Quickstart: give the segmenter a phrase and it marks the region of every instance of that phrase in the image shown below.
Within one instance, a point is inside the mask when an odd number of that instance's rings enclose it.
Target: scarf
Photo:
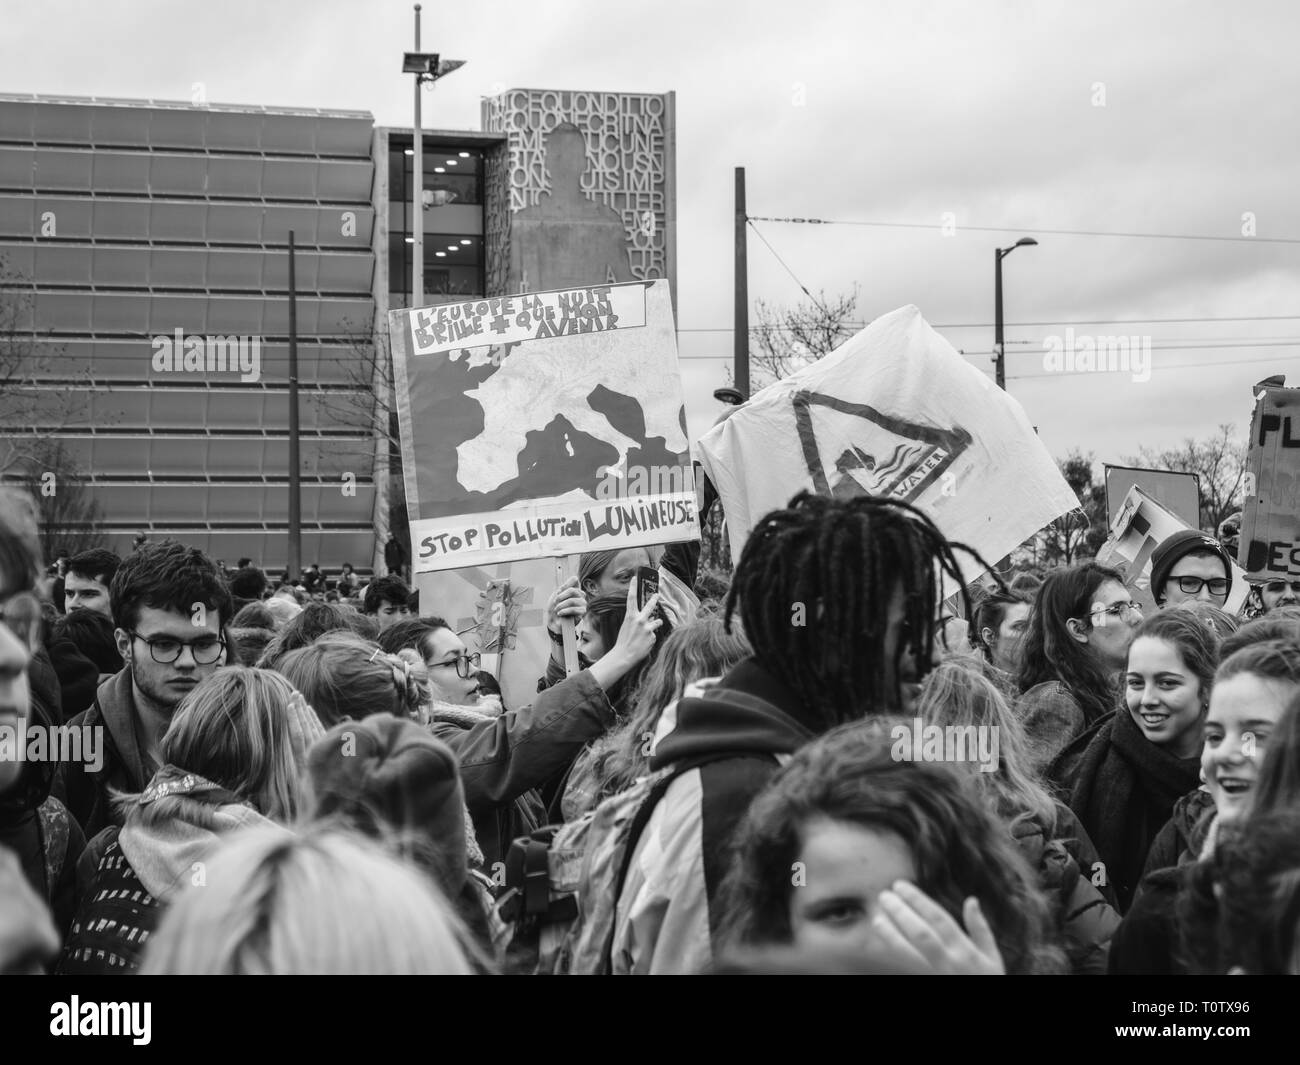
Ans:
[[[1100,726],[1081,758],[1071,791],[1069,805],[1079,819],[1107,866],[1124,910],[1141,874],[1145,855],[1163,822],[1172,812],[1175,802],[1198,784],[1199,760],[1180,759],[1147,740],[1126,709],[1117,711]],[[1165,812],[1158,824],[1146,824],[1144,814],[1147,803]]]

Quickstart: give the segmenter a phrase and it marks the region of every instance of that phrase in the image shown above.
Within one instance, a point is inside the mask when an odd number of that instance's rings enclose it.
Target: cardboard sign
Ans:
[[[1239,544],[1239,558],[1251,580],[1300,577],[1300,388],[1266,388],[1257,402],[1252,417],[1241,534]]]
[[[1162,506],[1135,485],[1128,493],[1111,527],[1110,535],[1096,555],[1097,562],[1122,570],[1125,575],[1125,586],[1146,617],[1158,610],[1150,586],[1152,553],[1161,542],[1176,532],[1193,527]],[[1249,592],[1245,571],[1234,563],[1232,567],[1232,587],[1222,609],[1231,614],[1238,614]]]
[[[750,530],[765,513],[785,506],[793,495],[804,489],[839,498],[868,494],[912,503],[928,514],[946,537],[974,547],[991,566],[1059,516],[1078,508],[1079,502],[1017,402],[963,359],[911,305],[879,318],[823,359],[762,390],[698,441],[702,461],[723,502],[733,554],[737,561]],[[975,580],[981,569],[958,553],[966,581]]]
[[[1108,522],[1113,523],[1130,489],[1135,485],[1140,486],[1146,494],[1193,528],[1200,527],[1200,499],[1199,480],[1196,474],[1163,470],[1126,467],[1105,464],[1105,480],[1108,514]]]
[[[698,539],[696,490],[687,437],[668,281],[661,280],[504,297],[389,313],[414,573]]]

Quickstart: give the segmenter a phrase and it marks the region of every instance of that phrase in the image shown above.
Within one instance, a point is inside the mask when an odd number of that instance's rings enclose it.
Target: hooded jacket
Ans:
[[[689,685],[682,698],[662,711],[654,742],[650,768],[656,771],[688,760],[715,759],[674,778],[651,814],[638,841],[619,900],[612,953],[613,973],[699,973],[712,965],[721,915],[714,901],[729,864],[734,831],[755,796],[764,788],[780,763],[815,736],[797,717],[801,704],[794,694],[751,657],[738,664],[721,680]]]
[[[125,668],[99,685],[92,708],[74,716],[67,724],[76,727],[102,727],[102,764],[97,772],[83,764],[59,764],[50,793],[61,800],[81,826],[87,840],[93,840],[104,828],[122,825],[121,815],[114,810],[108,791],[110,787],[122,793],[135,794],[143,791],[156,770],[138,743],[136,732],[138,713],[134,700],[130,668]]]
[[[1121,913],[1127,911],[1142,875],[1150,847],[1181,797],[1198,784],[1199,758],[1181,759],[1147,740],[1127,710],[1113,712],[1058,757],[1048,776],[1068,795],[1067,803],[1094,842],[1114,889]]]
[[[79,975],[128,972],[137,969],[146,943],[164,909],[180,890],[191,884],[202,885],[206,875],[202,863],[221,837],[236,829],[273,824],[227,789],[177,767],[169,766],[160,769],[126,815],[123,828],[111,827],[91,845],[101,855],[94,877],[75,917],[56,972]],[[184,798],[165,817],[145,817],[144,808],[172,795]]]

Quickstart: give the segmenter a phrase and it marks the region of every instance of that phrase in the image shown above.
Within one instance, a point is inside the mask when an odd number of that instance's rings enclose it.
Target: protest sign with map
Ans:
[[[695,489],[687,439],[668,282],[659,280],[479,300],[389,313],[414,573],[695,539],[699,535]]]

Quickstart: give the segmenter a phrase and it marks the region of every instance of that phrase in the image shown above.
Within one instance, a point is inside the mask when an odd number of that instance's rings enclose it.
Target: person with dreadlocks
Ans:
[[[737,613],[754,651],[720,679],[690,684],[681,698],[664,709],[649,743],[651,772],[664,771],[666,786],[653,806],[637,815],[645,828],[628,845],[630,860],[620,886],[610,958],[615,973],[699,973],[712,964],[720,915],[715,899],[728,865],[730,839],[748,806],[782,762],[805,743],[843,723],[878,713],[897,713],[907,706],[907,694],[931,664],[943,575],[964,586],[953,548],[970,549],[948,543],[926,515],[905,503],[865,496],[842,500],[802,493],[758,522],[744,546],[723,611],[728,632]]]

